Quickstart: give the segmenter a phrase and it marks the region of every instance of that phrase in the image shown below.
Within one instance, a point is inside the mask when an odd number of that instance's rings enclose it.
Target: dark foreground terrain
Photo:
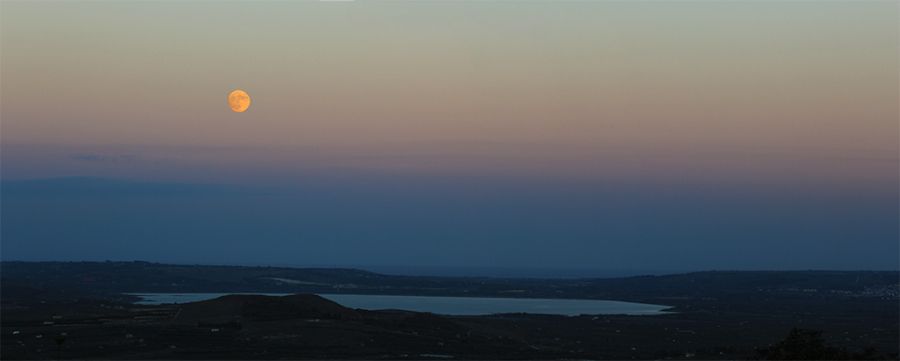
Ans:
[[[295,358],[438,359],[656,359],[791,358],[795,357],[897,359],[900,276],[897,272],[703,272],[678,275],[576,280],[415,277],[381,275],[358,270],[166,265],[141,262],[71,263],[39,263],[3,262],[2,267],[1,355],[3,359],[280,359]],[[349,309],[309,293],[337,293],[612,299],[670,305],[673,313],[652,316],[586,315],[573,317],[523,314],[454,317],[402,311],[372,311]],[[299,294],[282,297],[235,295],[183,305],[139,306],[123,292],[286,292]]]

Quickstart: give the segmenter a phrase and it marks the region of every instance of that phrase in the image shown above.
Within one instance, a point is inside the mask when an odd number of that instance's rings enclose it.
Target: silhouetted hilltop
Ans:
[[[228,295],[209,300],[184,304],[180,305],[181,311],[175,319],[176,323],[213,323],[240,322],[244,320],[264,321],[269,320],[318,319],[354,320],[362,318],[358,312],[316,295],[306,294],[298,294],[285,296],[245,295]]]

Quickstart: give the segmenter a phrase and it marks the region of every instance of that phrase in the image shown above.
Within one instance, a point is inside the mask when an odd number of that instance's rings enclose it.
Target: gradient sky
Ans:
[[[309,2],[47,2],[5,1],[0,4],[0,108],[2,259],[136,259],[171,262],[624,269],[645,270],[749,269],[900,269],[898,234],[898,176],[899,171],[898,6],[897,1],[751,1]],[[254,99],[247,113],[231,113],[225,97],[234,88],[245,89]]]

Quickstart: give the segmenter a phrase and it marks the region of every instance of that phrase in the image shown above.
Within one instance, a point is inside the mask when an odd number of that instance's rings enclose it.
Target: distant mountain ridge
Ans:
[[[143,292],[177,293],[194,292],[229,293],[337,293],[460,296],[609,299],[662,302],[658,304],[672,304],[672,300],[684,299],[734,297],[772,293],[794,294],[798,297],[896,297],[900,286],[900,272],[894,271],[713,271],[657,276],[642,276],[614,278],[558,279],[530,279],[474,277],[397,276],[344,268],[311,268],[181,265],[141,262],[35,262],[5,261],[0,264],[3,288],[30,287],[38,289],[63,289],[86,290],[100,294],[138,293]]]

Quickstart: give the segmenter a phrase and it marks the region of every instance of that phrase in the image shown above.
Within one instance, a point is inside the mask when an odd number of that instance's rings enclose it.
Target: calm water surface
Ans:
[[[396,309],[450,315],[481,315],[501,313],[520,313],[549,314],[573,316],[584,314],[613,314],[646,315],[663,314],[668,306],[605,300],[563,299],[504,298],[458,297],[373,295],[339,294],[320,294],[318,295],[347,307],[370,310]],[[229,293],[223,293],[130,293],[143,299],[136,303],[150,305],[193,302],[216,298]],[[278,296],[288,295],[282,293],[265,294],[263,295]]]

